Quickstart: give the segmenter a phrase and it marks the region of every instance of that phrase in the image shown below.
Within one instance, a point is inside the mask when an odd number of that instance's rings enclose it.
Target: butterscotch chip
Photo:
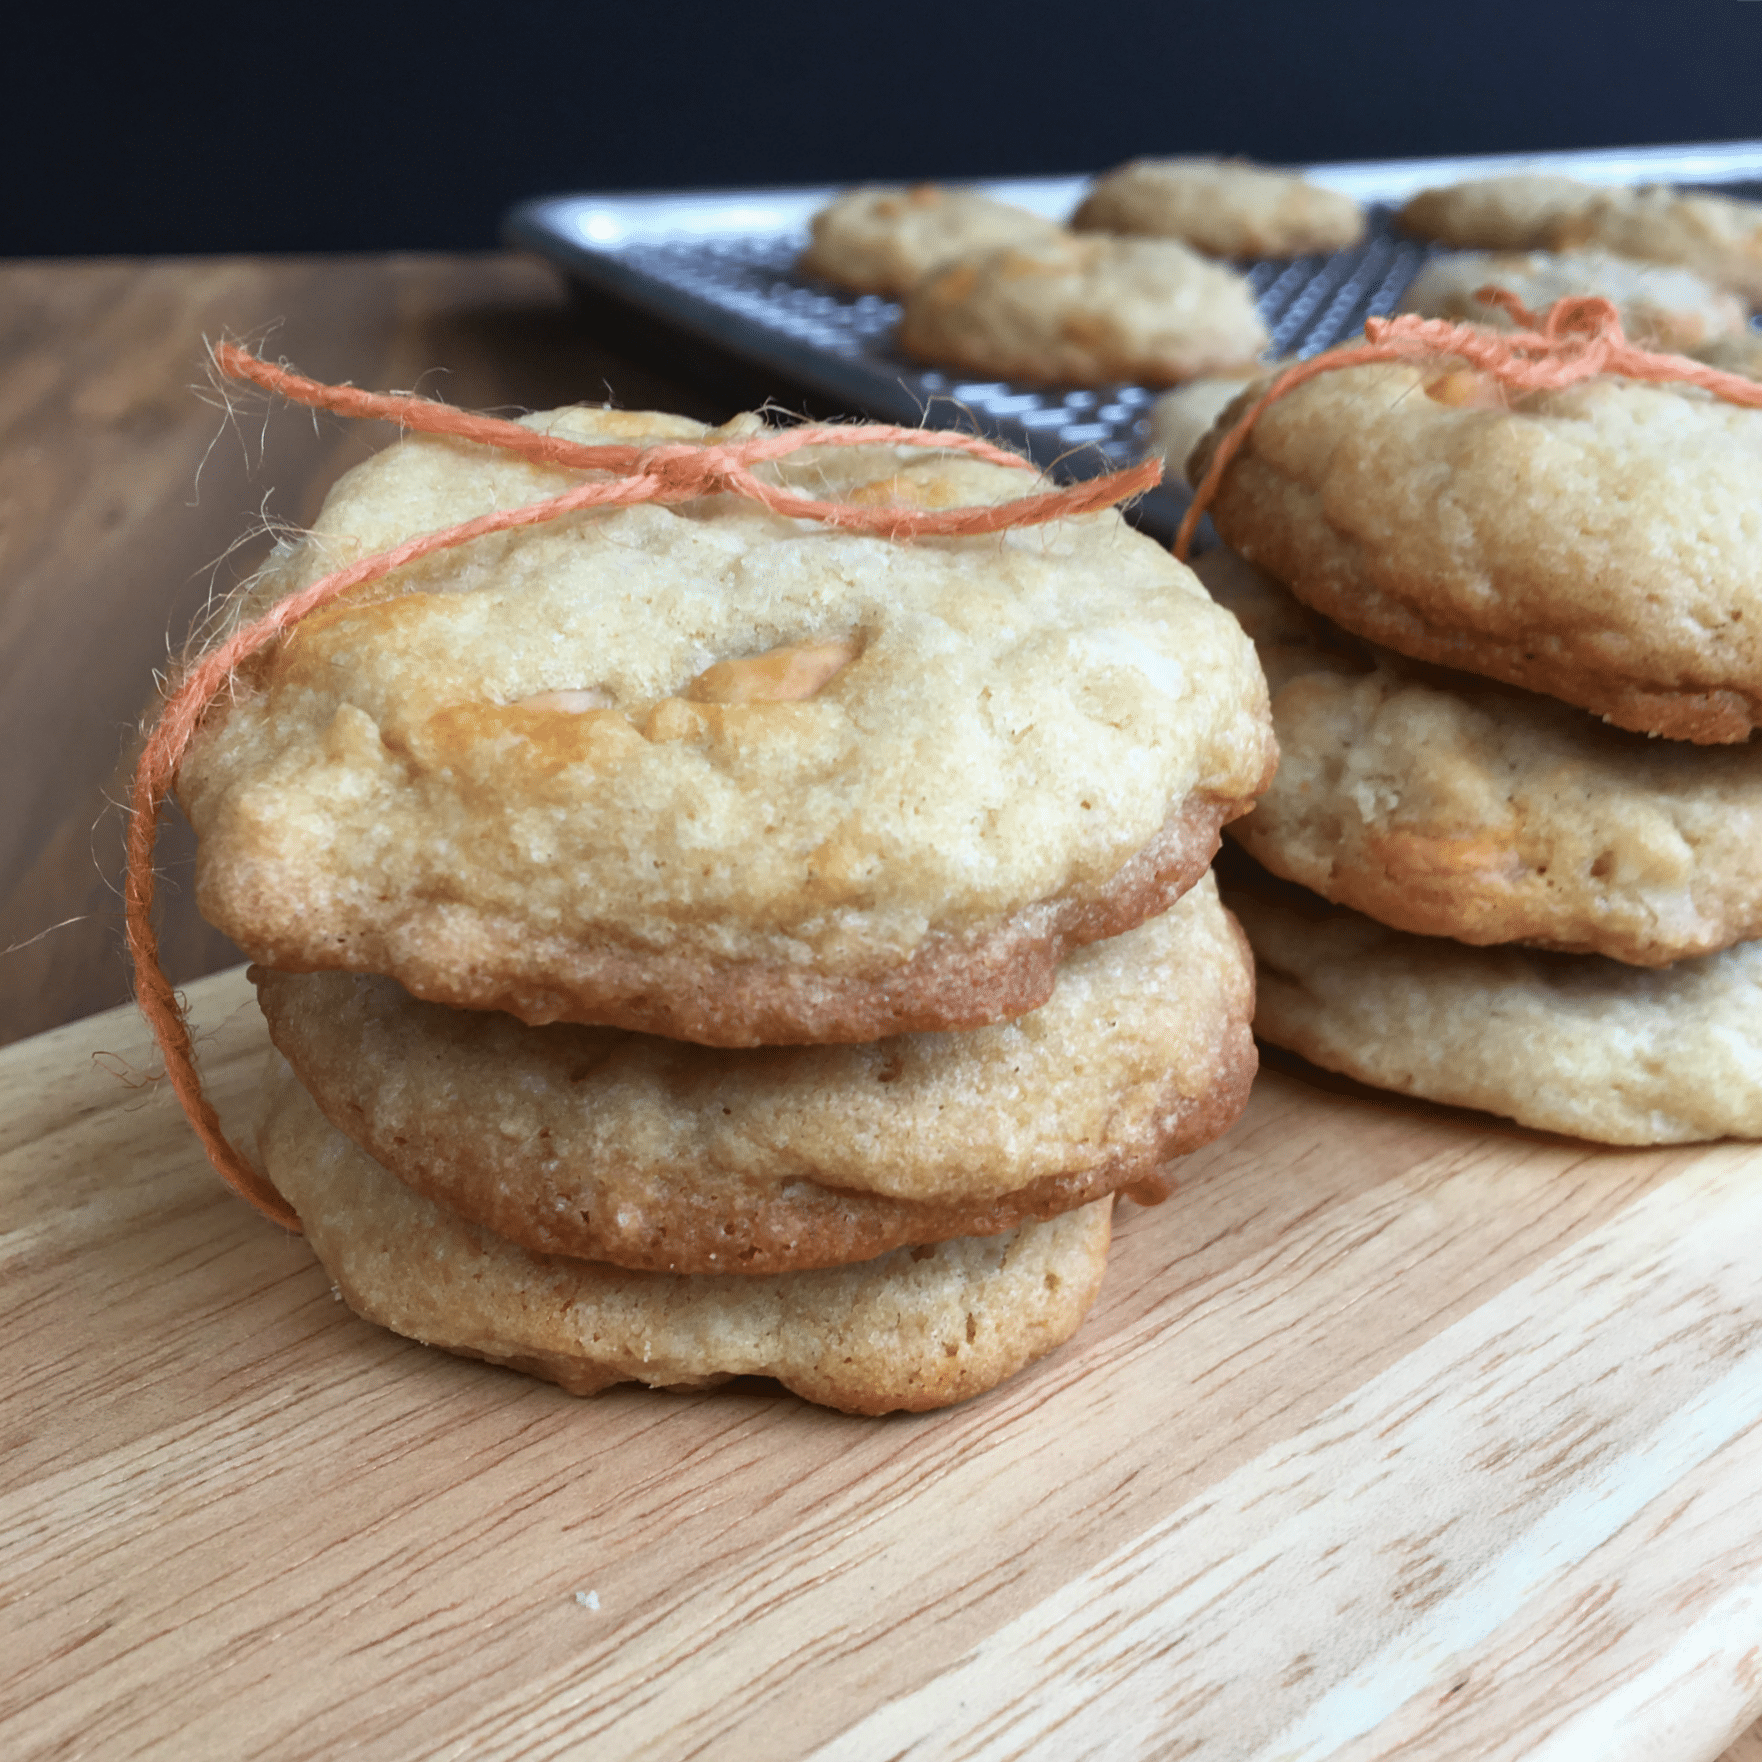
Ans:
[[[1124,1188],[1142,1202],[1167,1194],[1170,1161],[1221,1134],[1242,1109],[1254,1071],[1251,964],[1208,875],[1169,912],[1120,937],[1080,949],[1062,966],[1052,998],[1030,1016],[965,1033],[905,1036],[866,1046],[717,1050],[609,1029],[525,1026],[505,1015],[418,1003],[385,978],[253,972],[275,1042],[329,1118],[406,1184],[524,1247],[663,1271],[764,1273],[871,1258],[901,1244],[996,1232]]]
[[[1731,289],[1754,303],[1762,302],[1762,203],[1653,185],[1637,189],[1609,190],[1580,209],[1559,217],[1544,243],[1561,251],[1596,244],[1630,257],[1686,266],[1717,285]]]
[[[1691,388],[1606,378],[1507,404],[1500,386],[1458,363],[1349,366],[1300,385],[1261,417],[1221,482],[1209,512],[1223,539],[1338,624],[1400,653],[1553,695],[1636,731],[1713,743],[1745,740],[1762,704],[1762,562],[1755,487],[1762,462],[1762,411],[1732,406]],[[1237,410],[1233,405],[1190,457],[1196,481]]]
[[[1186,570],[1112,511],[978,538],[892,540],[779,517],[740,497],[582,513],[438,554],[305,622],[253,667],[203,728],[178,781],[200,839],[198,895],[205,912],[265,967],[385,973],[428,1000],[546,1020],[598,1021],[718,1045],[853,1040],[1013,1017],[1044,1002],[1063,954],[1165,910],[1206,868],[1222,822],[1248,806],[1273,761],[1263,682],[1250,645]],[[345,476],[306,541],[275,559],[258,601],[415,534],[557,492],[560,474],[456,442],[412,438]],[[902,448],[851,446],[790,454],[773,475],[832,499],[1000,501],[1036,487],[1034,473]],[[579,409],[528,420],[585,439],[715,439],[681,419]],[[551,693],[584,694],[579,711],[544,701]]]
[[[1255,358],[1268,342],[1246,279],[1171,240],[1090,235],[960,258],[925,278],[906,299],[898,342],[908,354],[933,364],[1009,380],[1097,386],[1126,380],[1156,386],[1230,369]]]
[[[1520,173],[1475,180],[1421,191],[1407,201],[1398,215],[1399,224],[1410,233],[1456,248],[1520,251],[1556,246],[1556,230],[1567,217],[1577,214],[1604,195],[1600,187],[1558,175]]]
[[[1252,635],[1269,678],[1282,762],[1269,792],[1232,835],[1271,871],[1396,928],[1478,944],[1520,941],[1654,967],[1762,935],[1762,752],[1754,744],[1709,748],[1629,734],[1555,701],[1467,675],[1428,668],[1344,635],[1239,557],[1221,548],[1200,559],[1196,572]]]
[[[1685,351],[1746,329],[1746,309],[1737,298],[1688,269],[1638,261],[1602,249],[1559,253],[1461,253],[1435,258],[1426,264],[1401,298],[1400,310],[1512,329],[1516,323],[1505,311],[1477,300],[1477,291],[1491,284],[1515,295],[1535,313],[1542,314],[1559,299],[1574,295],[1601,295],[1616,303],[1626,336],[1643,346],[1667,352]]]
[[[902,297],[929,271],[950,258],[1009,245],[1031,246],[1063,233],[1058,224],[1020,207],[967,190],[921,184],[913,187],[875,186],[849,190],[812,218],[812,242],[799,261],[799,269],[855,291]]]
[[[1322,1066],[1384,1089],[1503,1115],[1536,1128],[1620,1145],[1762,1136],[1762,943],[1750,942],[1663,969],[1636,968],[1596,956],[1468,947],[1450,940],[1407,935],[1342,908],[1254,884],[1225,890],[1257,950],[1259,976],[1258,1033]]]
[[[428,1345],[519,1369],[585,1395],[628,1380],[665,1388],[704,1388],[740,1375],[770,1375],[810,1401],[863,1414],[942,1407],[983,1392],[1070,1338],[1097,1295],[1109,1246],[1111,1198],[1001,1236],[908,1248],[854,1266],[760,1278],[632,1272],[585,1260],[530,1254],[403,1186],[331,1125],[285,1072],[258,1141],[270,1178],[298,1211],[308,1240],[350,1308],[367,1319]]]
[[[1365,215],[1353,199],[1316,185],[1295,174],[1241,161],[1199,158],[1136,160],[1098,179],[1072,218],[1073,229],[1174,239],[1214,257],[1287,256],[1347,248],[1359,242],[1365,231]]]

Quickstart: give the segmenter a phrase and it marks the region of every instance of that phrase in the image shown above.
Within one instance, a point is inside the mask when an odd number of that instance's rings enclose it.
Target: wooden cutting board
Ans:
[[[619,1389],[593,1401],[398,1341],[351,1317],[308,1252],[223,1191],[150,1068],[139,1019],[115,1010],[0,1053],[1,1303],[9,1361],[0,1488],[0,1748],[8,1757],[842,1757],[1546,1758],[1546,1762],[1683,1762],[1714,1757],[1762,1707],[1762,1152],[1748,1146],[1609,1152],[1266,1073],[1237,1129],[1186,1165],[1181,1191],[1155,1211],[1122,1207],[1107,1289],[1070,1345],[990,1396],[944,1414],[865,1421],[813,1409],[759,1382],[694,1396]],[[266,1037],[240,973],[190,987],[212,1090],[235,1115],[259,1087]]]

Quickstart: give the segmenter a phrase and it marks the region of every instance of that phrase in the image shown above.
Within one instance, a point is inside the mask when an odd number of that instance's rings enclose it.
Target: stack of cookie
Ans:
[[[1239,841],[1282,884],[1245,872],[1233,897],[1260,958],[1260,1034],[1324,1066],[1380,1086],[1504,1114],[1530,1125],[1623,1144],[1762,1134],[1762,753],[1750,734],[1762,710],[1762,554],[1757,527],[1762,415],[1684,386],[1605,378],[1513,402],[1462,363],[1348,367],[1305,383],[1265,411],[1224,476],[1210,515],[1232,551],[1202,559],[1198,570],[1254,637],[1271,683],[1283,768]],[[1239,406],[1226,413],[1188,465],[1196,482]]]
[[[741,497],[583,512],[432,555],[310,617],[249,668],[198,737],[177,784],[198,835],[202,909],[250,953],[282,1069],[259,1140],[265,1165],[350,1305],[399,1333],[591,1391],[622,1380],[691,1388],[754,1372],[851,1412],[934,1407],[978,1392],[1069,1337],[1099,1288],[1114,1193],[1152,1200],[1167,1192],[1169,1160],[1217,1135],[1240,1110],[1252,1071],[1252,971],[1207,870],[1220,828],[1263,790],[1274,759],[1263,683],[1249,643],[1185,570],[1111,511],[981,537],[893,540],[780,517]],[[456,441],[412,437],[345,476],[305,540],[277,556],[239,615],[405,538],[556,492],[554,470]],[[1030,473],[919,447],[804,447],[760,471],[829,501],[920,507],[999,503],[1041,487]],[[575,408],[528,421],[579,440],[709,445],[759,432],[757,417],[712,432],[679,418]]]

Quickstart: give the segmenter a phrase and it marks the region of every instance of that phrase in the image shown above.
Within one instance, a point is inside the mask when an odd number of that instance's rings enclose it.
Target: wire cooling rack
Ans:
[[[796,271],[812,214],[837,192],[819,187],[626,196],[586,194],[546,197],[519,205],[504,223],[508,242],[546,254],[591,289],[767,377],[780,399],[802,390],[829,407],[883,421],[971,427],[1011,444],[1068,478],[1086,476],[1132,462],[1149,450],[1149,411],[1158,393],[1134,383],[1082,389],[1035,387],[926,369],[894,348],[898,302],[839,290]],[[1384,162],[1308,167],[1311,179],[1364,201],[1370,223],[1365,242],[1346,252],[1243,263],[1277,356],[1307,356],[1359,332],[1366,317],[1391,312],[1433,248],[1399,236],[1391,223],[1397,205],[1418,188],[1516,170],[1556,172],[1599,183],[1674,182],[1762,197],[1762,141],[1516,157]],[[974,187],[1058,219],[1075,209],[1087,178],[992,180]],[[1142,525],[1168,536],[1187,498],[1174,483],[1146,497],[1134,512]]]

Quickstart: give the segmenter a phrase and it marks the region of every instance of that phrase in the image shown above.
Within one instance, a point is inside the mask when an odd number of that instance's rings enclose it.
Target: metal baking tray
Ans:
[[[583,290],[706,361],[741,368],[744,384],[787,404],[800,399],[820,413],[975,429],[1017,447],[1065,477],[1083,477],[1133,462],[1149,450],[1148,416],[1157,392],[1132,383],[1085,390],[1023,385],[928,369],[893,348],[899,303],[876,295],[854,296],[796,271],[811,215],[838,192],[827,186],[645,194],[566,194],[528,200],[506,216],[504,238],[558,262]],[[1371,223],[1365,242],[1348,252],[1244,262],[1277,355],[1308,355],[1357,332],[1367,317],[1390,312],[1433,247],[1399,236],[1391,224],[1396,206],[1420,188],[1513,171],[1556,172],[1603,184],[1670,182],[1762,199],[1762,141],[1507,156],[1322,164],[1302,168],[1311,179],[1365,203]],[[1075,209],[1089,177],[993,179],[970,186],[1060,220]],[[1185,487],[1173,482],[1144,498],[1133,511],[1141,526],[1170,537],[1187,499]]]

